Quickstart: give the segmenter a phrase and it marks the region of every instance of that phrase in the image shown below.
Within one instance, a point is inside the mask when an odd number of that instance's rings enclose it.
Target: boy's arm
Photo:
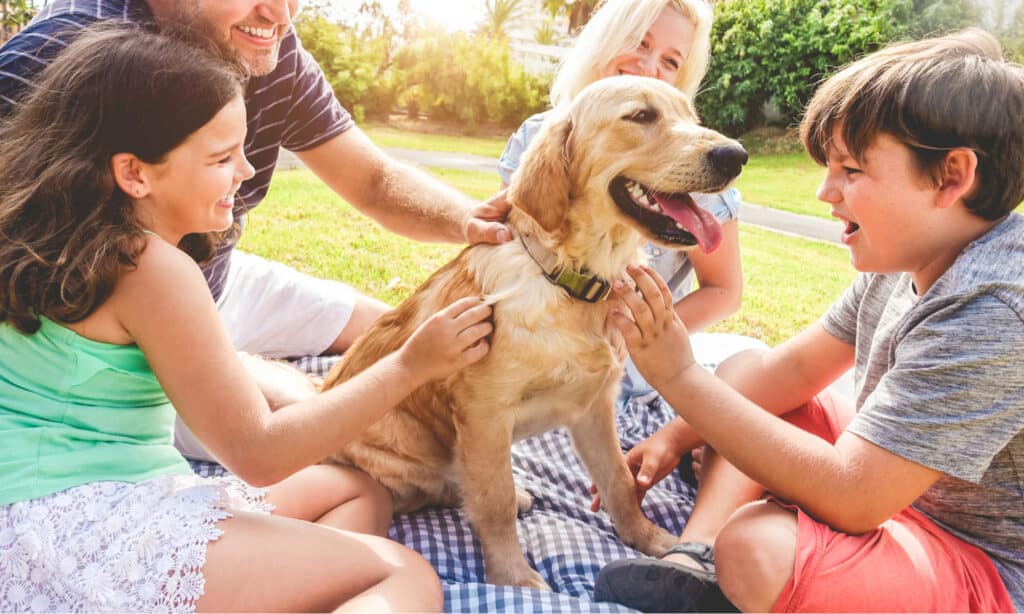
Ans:
[[[725,458],[773,493],[804,508],[808,513],[840,530],[851,533],[866,532],[911,503],[942,475],[939,471],[908,461],[852,434],[844,434],[835,446],[773,416],[732,387],[694,362],[688,343],[688,333],[672,309],[670,293],[662,280],[648,270],[630,270],[642,297],[623,284],[616,284],[616,306],[611,315],[612,323],[620,330],[639,369],[671,406]],[[809,398],[815,385],[850,365],[853,349],[814,326],[804,334],[755,360],[752,353],[737,359],[733,379],[742,390],[779,411],[794,407]],[[783,388],[783,393],[771,393],[773,387]],[[824,343],[824,348],[815,348],[814,343]]]
[[[911,503],[941,476],[940,472],[899,457],[851,433],[844,433],[834,445],[773,416],[700,367],[696,366],[687,369],[661,390],[666,399],[715,449],[739,469],[775,495],[799,505],[815,518],[847,533],[862,533],[872,529]]]

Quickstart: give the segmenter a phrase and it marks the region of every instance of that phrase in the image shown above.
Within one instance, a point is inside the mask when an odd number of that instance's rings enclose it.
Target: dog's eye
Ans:
[[[629,121],[642,124],[647,124],[652,123],[657,120],[658,116],[657,112],[651,109],[642,109],[624,117],[622,119]]]

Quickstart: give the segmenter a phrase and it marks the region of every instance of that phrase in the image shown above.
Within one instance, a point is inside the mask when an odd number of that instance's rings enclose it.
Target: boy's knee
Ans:
[[[746,505],[733,515],[717,537],[715,545],[717,575],[722,592],[742,611],[770,611],[793,573],[797,538],[797,524],[795,515],[773,503],[761,501]]]
[[[760,348],[751,348],[736,353],[725,360],[715,369],[715,374],[721,379],[728,382],[732,381],[732,377],[746,372],[754,366],[768,350]]]

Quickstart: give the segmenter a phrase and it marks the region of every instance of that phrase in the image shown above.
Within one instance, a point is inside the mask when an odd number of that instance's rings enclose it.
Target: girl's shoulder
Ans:
[[[147,236],[145,247],[136,259],[136,263],[124,267],[111,298],[112,305],[117,312],[125,316],[122,321],[141,314],[150,313],[155,309],[174,309],[176,305],[184,308],[198,300],[211,300],[208,286],[198,264],[188,255],[176,247],[157,237]]]

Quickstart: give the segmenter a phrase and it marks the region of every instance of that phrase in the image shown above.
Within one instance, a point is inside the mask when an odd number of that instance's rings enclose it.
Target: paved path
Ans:
[[[800,215],[772,208],[745,202],[742,209],[742,222],[795,236],[839,244],[843,226],[840,222],[810,216]],[[384,148],[388,153],[398,159],[418,166],[447,168],[466,171],[495,172],[497,159],[478,155],[444,152],[434,152],[393,148]],[[302,166],[300,161],[290,152],[282,150],[278,168],[298,168]]]

